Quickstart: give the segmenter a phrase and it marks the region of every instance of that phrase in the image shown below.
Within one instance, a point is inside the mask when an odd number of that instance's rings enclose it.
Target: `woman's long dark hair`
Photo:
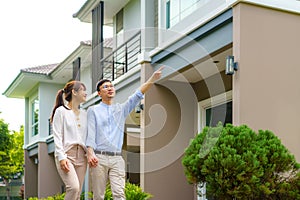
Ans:
[[[84,89],[86,89],[85,85],[82,82],[78,81],[70,81],[65,85],[63,89],[58,90],[56,97],[55,103],[52,112],[50,119],[51,124],[52,123],[55,112],[58,107],[63,106],[67,109],[68,109],[64,104],[64,99],[69,102],[72,101],[72,90],[78,91],[82,85]]]

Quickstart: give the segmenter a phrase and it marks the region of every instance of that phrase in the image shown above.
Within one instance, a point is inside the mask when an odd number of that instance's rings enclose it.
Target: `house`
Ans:
[[[21,98],[25,99],[25,136],[24,141],[25,163],[24,177],[25,187],[25,198],[33,197],[37,197],[41,198],[57,194],[65,190],[64,185],[57,172],[54,159],[54,142],[51,127],[49,121],[52,109],[55,101],[55,97],[58,90],[64,87],[65,83],[72,79],[79,79],[87,85],[91,85],[90,76],[91,72],[91,41],[82,41],[78,47],[64,60],[60,63],[37,66],[21,69],[18,75],[9,86],[4,93],[7,97],[16,98]],[[104,44],[104,55],[110,54],[112,46],[112,38],[106,38]],[[93,88],[89,87],[86,94],[91,94]]]
[[[153,71],[164,65],[163,77],[146,95],[142,103],[143,109],[140,114],[140,145],[138,154],[140,183],[144,190],[154,195],[154,199],[161,200],[172,199],[197,199],[196,190],[193,186],[187,184],[181,163],[182,155],[190,140],[206,125],[214,125],[219,121],[237,125],[246,124],[254,130],[265,129],[273,131],[296,157],[300,161],[299,147],[298,142],[300,138],[297,122],[300,117],[300,96],[297,78],[300,70],[297,58],[298,52],[300,28],[300,2],[295,0],[282,1],[264,0],[216,0],[212,1],[202,0],[127,0],[122,1],[104,0],[87,1],[74,16],[83,22],[88,22],[92,23],[94,34],[101,35],[102,25],[107,24],[113,24],[114,32],[114,49],[129,41],[133,35],[140,34],[141,51],[138,56],[139,71],[130,70],[121,77],[114,80],[120,100],[149,77]],[[104,76],[103,71],[99,70],[95,80]],[[124,151],[133,157],[132,152],[125,147]],[[128,172],[132,170],[132,162],[127,162],[129,167]],[[236,71],[227,70],[237,65]],[[117,59],[112,62],[118,64]],[[86,108],[91,104],[87,103]]]
[[[189,145],[189,141],[205,126],[213,126],[219,121],[236,125],[246,124],[254,130],[265,129],[273,131],[300,162],[299,144],[300,129],[297,125],[300,114],[300,96],[298,80],[299,69],[298,52],[300,29],[300,2],[296,0],[277,1],[269,0],[157,0],[92,0],[87,0],[74,16],[83,22],[92,23],[93,30],[91,54],[91,95],[83,107],[86,108],[100,101],[93,87],[98,79],[103,77],[112,79],[117,92],[117,101],[123,102],[128,95],[149,77],[153,71],[164,65],[163,76],[145,96],[144,100],[128,118],[125,126],[126,134],[123,150],[123,155],[126,161],[127,177],[130,181],[139,183],[144,190],[154,195],[153,199],[160,200],[203,199],[197,196],[197,187],[187,184],[181,161],[185,148]],[[103,50],[103,25],[111,24],[114,30],[113,47],[112,52],[106,56],[102,54]],[[35,143],[27,146],[27,155],[34,154],[34,150],[49,155],[41,148],[48,149],[48,139],[38,149]],[[12,97],[13,87],[15,80],[6,95]],[[32,105],[34,99],[27,99],[26,104]],[[34,163],[35,159],[31,159],[31,168],[37,167]],[[27,114],[33,106],[26,106]],[[61,84],[57,88],[53,88],[52,97]],[[36,177],[35,184],[41,186]],[[30,130],[30,123],[24,127]],[[48,84],[39,84],[45,88]],[[48,124],[45,117],[44,126]],[[57,70],[56,76],[61,73]]]

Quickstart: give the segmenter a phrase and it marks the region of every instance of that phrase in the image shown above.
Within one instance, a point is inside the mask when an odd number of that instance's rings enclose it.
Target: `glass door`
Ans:
[[[232,91],[230,91],[219,95],[215,96],[200,102],[199,101],[198,112],[198,117],[199,121],[198,126],[199,134],[205,126],[215,127],[220,121],[223,125],[223,126],[227,123],[232,123]],[[198,185],[197,190],[199,191],[196,191],[200,194],[197,199],[198,200],[208,200],[206,196],[206,183],[202,184],[204,185]]]

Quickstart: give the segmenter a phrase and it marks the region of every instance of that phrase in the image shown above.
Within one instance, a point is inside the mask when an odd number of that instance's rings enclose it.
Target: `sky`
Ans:
[[[87,0],[14,0],[12,1],[8,0],[6,1],[0,1],[0,23],[1,27],[0,36],[0,104],[0,118],[9,125],[9,130],[20,131],[20,126],[25,124],[25,103],[24,99],[7,98],[3,94],[20,72],[21,69],[62,62],[66,58],[80,45],[80,41],[91,40],[92,36],[92,28],[91,24],[82,22],[77,18],[73,18],[73,14],[77,12],[84,4]],[[104,38],[108,37],[113,33],[106,31]]]

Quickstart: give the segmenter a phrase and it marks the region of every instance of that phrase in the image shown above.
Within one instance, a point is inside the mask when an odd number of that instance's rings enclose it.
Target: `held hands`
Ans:
[[[87,160],[90,167],[96,167],[98,164],[98,159],[95,154],[92,148],[88,148],[87,155]]]
[[[69,161],[66,159],[64,159],[60,161],[60,166],[62,170],[66,173],[68,173],[70,170],[69,165]]]

